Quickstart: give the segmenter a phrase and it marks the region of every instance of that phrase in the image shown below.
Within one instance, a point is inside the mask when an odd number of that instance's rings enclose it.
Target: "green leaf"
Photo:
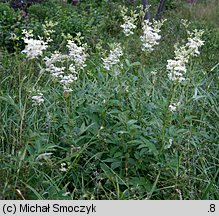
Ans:
[[[113,157],[116,158],[121,157],[122,156],[122,152],[116,152]]]
[[[113,162],[111,165],[111,167],[113,170],[119,167],[121,167],[121,161],[116,161],[118,162]]]
[[[86,127],[84,122],[83,122],[80,128],[79,136],[80,135],[81,135],[94,125],[96,123],[93,123]]]
[[[139,144],[138,149],[147,148],[149,149],[149,152],[155,155],[158,155],[158,151],[154,143],[148,140],[143,137],[141,137],[141,139],[143,142],[144,143],[140,145]]]

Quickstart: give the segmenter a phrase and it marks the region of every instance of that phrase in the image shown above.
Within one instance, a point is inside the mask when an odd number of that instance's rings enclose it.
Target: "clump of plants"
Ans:
[[[20,10],[27,11],[27,8],[32,5],[35,4],[41,3],[43,0],[12,0],[11,2],[10,0],[10,5],[14,10],[18,10],[18,9]]]
[[[218,133],[218,65],[214,65],[209,72],[204,69],[199,61],[205,46],[204,31],[193,27],[188,21],[180,20],[183,37],[178,36],[174,44],[167,41],[165,29],[170,27],[169,20],[143,20],[143,13],[131,8],[121,7],[122,11],[116,34],[109,34],[109,26],[102,32],[105,23],[97,19],[104,14],[97,10],[96,18],[84,28],[79,25],[74,25],[85,32],[76,31],[72,27],[60,29],[71,10],[63,9],[64,15],[58,14],[58,20],[45,20],[35,28],[28,25],[19,29],[20,35],[17,40],[16,35],[11,38],[15,52],[11,53],[1,49],[0,98],[0,152],[1,168],[0,184],[1,188],[0,197],[4,199],[215,199],[219,197],[218,190]],[[93,41],[99,41],[94,48],[92,43],[87,43],[89,38],[85,33],[97,32]],[[101,31],[94,27],[94,23],[100,23]],[[165,47],[167,54],[159,52]],[[74,13],[70,20],[77,14],[77,8]],[[18,42],[22,42],[22,46],[18,47]],[[135,41],[136,49],[132,48]],[[108,33],[108,38],[103,39]]]

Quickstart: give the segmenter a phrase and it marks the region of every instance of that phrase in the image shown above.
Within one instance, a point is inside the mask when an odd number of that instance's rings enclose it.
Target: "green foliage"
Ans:
[[[9,48],[10,40],[10,33],[16,23],[16,19],[18,18],[17,14],[13,11],[8,4],[4,3],[0,3],[0,33],[1,31],[0,38],[0,45],[3,46],[4,46]]]
[[[82,3],[77,7],[52,1],[47,1],[41,4],[30,6],[28,17],[16,20],[19,14],[10,9],[7,4],[0,4],[0,25],[2,34],[0,52],[0,199],[167,199],[218,199],[218,169],[219,112],[218,105],[219,101],[218,62],[217,55],[219,35],[215,26],[202,22],[193,22],[189,28],[205,29],[203,37],[205,44],[199,57],[193,59],[187,66],[188,70],[186,74],[188,80],[184,83],[173,85],[167,75],[166,62],[174,56],[174,43],[183,44],[187,37],[186,31],[172,9],[166,13],[168,20],[161,31],[162,40],[152,53],[142,53],[139,38],[141,33],[139,28],[131,38],[126,38],[120,28],[122,21],[119,6],[121,2],[90,1]],[[72,92],[66,93],[56,80],[52,79],[50,72],[43,70],[45,63],[42,58],[28,60],[20,52],[25,47],[21,38],[23,29],[32,29],[35,37],[43,35],[43,25],[47,19],[58,23],[54,28],[55,32],[52,36],[53,41],[45,55],[49,56],[55,49],[66,54],[66,37],[68,33],[74,37],[77,32],[81,32],[85,42],[89,43],[87,66],[72,85]],[[109,71],[105,70],[101,59],[109,50],[109,42],[121,42],[125,54],[121,60],[123,66]],[[44,94],[44,103],[38,106],[32,104],[32,92],[39,89]],[[169,111],[170,101],[181,100],[176,112]],[[12,31],[19,39],[15,44],[9,37]],[[5,51],[7,47],[11,52]]]
[[[207,22],[197,22],[193,24],[194,28],[201,28],[203,29],[205,33],[204,32],[203,38],[206,42],[204,47],[203,48],[203,53],[204,53],[201,60],[205,65],[208,70],[215,66],[218,62],[218,57],[217,52],[219,49],[219,42],[218,44],[219,38],[219,29],[214,26],[214,25],[206,23]]]
[[[13,20],[14,13],[13,9],[11,9],[9,5],[5,3],[0,3],[0,14],[1,22],[8,22],[10,23],[11,22],[12,24]]]
[[[28,7],[27,11],[28,11],[30,17],[32,18],[32,17],[42,22],[46,20],[46,19],[50,19],[56,16],[57,10],[59,10],[59,6],[53,1],[49,0],[46,0],[39,4],[34,4],[29,7]]]

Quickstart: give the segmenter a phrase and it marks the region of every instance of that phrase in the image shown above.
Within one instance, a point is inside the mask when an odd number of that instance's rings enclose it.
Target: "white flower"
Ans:
[[[188,49],[187,50],[187,46],[183,46],[179,47],[175,46],[175,52],[174,50],[175,55],[175,59],[181,61],[179,62],[188,63],[190,55],[190,53]]]
[[[180,104],[180,102],[176,103],[173,103],[169,105],[169,110],[172,112],[176,112],[178,107]]]
[[[103,67],[107,70],[109,70],[107,71],[111,70],[112,67],[120,62],[120,59],[119,59],[123,54],[122,48],[121,48],[120,44],[114,44],[114,49],[109,51],[111,52],[110,53],[108,57],[104,58],[102,58],[103,63]]]
[[[74,41],[70,40],[67,41],[67,46],[69,50],[69,56],[70,60],[73,60],[75,64],[75,65],[78,69],[82,69],[87,66],[85,65],[87,64],[85,64],[87,56],[86,51],[86,44],[83,46],[78,46]]]
[[[49,42],[53,41],[50,37],[52,33],[53,33],[55,32],[53,28],[58,24],[57,22],[53,23],[52,21],[45,21],[45,24],[42,25],[45,37],[46,37],[46,41]]]
[[[199,38],[196,37],[192,38],[188,38],[188,43],[186,44],[190,51],[190,53],[192,56],[196,56],[200,54],[199,49],[198,51],[199,47],[202,47],[200,46],[204,45],[204,41],[203,41]]]
[[[158,71],[154,70],[150,72],[152,73],[151,74],[155,76],[157,75]]]
[[[66,67],[57,67],[52,64],[49,68],[46,68],[46,71],[50,72],[53,77],[56,78],[61,77],[64,73],[64,72],[66,69]]]
[[[67,170],[67,169],[63,167],[59,169],[61,172],[66,172]]]
[[[45,63],[47,67],[51,67],[49,66],[51,65],[58,62],[63,62],[69,57],[66,55],[62,54],[57,51],[55,51],[51,56],[50,58],[46,57],[44,59]]]
[[[66,192],[61,195],[64,196],[64,197],[69,195],[70,193],[71,192]]]
[[[48,160],[53,153],[45,153],[38,155],[39,156],[35,159],[38,160]]]
[[[78,79],[77,77],[71,74],[67,75],[62,76],[62,77],[60,81],[60,82],[63,86],[65,92],[71,92],[72,90],[70,87],[71,84]]]
[[[70,84],[76,80],[77,80],[77,77],[76,77],[71,74],[67,75],[62,76],[60,83],[64,85],[65,85],[65,86]]]
[[[170,107],[169,108],[171,112],[175,112],[177,107],[173,104],[172,104],[168,106]]]
[[[38,95],[34,96],[32,96],[32,100],[34,104],[35,105],[39,105],[43,103],[44,102],[43,95],[44,94],[38,93]]]
[[[188,31],[189,36],[188,41],[186,44],[186,45],[179,47],[181,48],[175,47],[175,56],[173,60],[167,60],[168,64],[167,63],[168,76],[171,81],[176,81],[181,82],[185,80],[184,75],[186,72],[186,65],[184,64],[188,63],[190,57],[199,55],[200,53],[198,49],[204,44],[204,41],[201,40],[201,36],[203,33],[203,31],[199,31],[195,30],[192,32],[190,32]]]
[[[135,33],[133,31],[137,26],[130,21],[129,19],[128,21],[127,21],[122,25],[121,26],[123,29],[123,31],[126,36],[129,36]]]
[[[77,72],[75,67],[72,63],[71,65],[70,63],[69,70],[72,74],[78,74],[78,72]]]
[[[167,149],[171,148],[171,147],[173,143],[173,139],[171,138],[170,137],[169,142],[166,146],[165,144],[165,149]]]
[[[23,38],[23,39],[26,44],[25,48],[22,52],[22,53],[26,53],[28,59],[34,59],[43,54],[43,50],[47,50],[45,49],[49,46],[47,46],[47,43],[42,40],[38,40],[31,38]]]
[[[49,71],[53,78],[54,78],[63,86],[64,92],[71,92],[72,90],[70,87],[71,84],[78,79],[78,77],[80,70],[84,68],[86,66],[85,62],[86,62],[87,55],[86,50],[86,44],[82,45],[80,39],[82,38],[80,33],[79,32],[74,40],[75,41],[68,39],[67,42],[67,46],[68,50],[69,50],[67,54],[62,54],[58,52],[57,51],[52,54],[51,57],[45,57],[44,59],[46,67],[45,71]],[[77,45],[76,43],[77,40]]]
[[[24,30],[23,28],[22,33],[23,34],[25,35],[25,38],[32,38],[33,36],[33,30],[28,30],[28,32],[25,28]]]
[[[66,67],[62,66],[56,66],[57,63],[63,63],[67,58],[68,60],[68,56],[60,53],[56,51],[50,56],[52,57],[45,57],[44,59],[47,69],[46,67],[46,71],[50,72],[53,77],[56,78],[62,77],[62,76],[65,72],[66,71]]]
[[[59,170],[62,172],[66,172],[68,170],[64,167],[66,167],[66,163],[61,163],[61,168]]]
[[[186,74],[186,68],[184,62],[179,60],[167,60],[168,64],[167,65],[167,70],[169,70],[168,76],[170,80],[175,81],[182,82],[185,78],[183,76],[185,72]]]
[[[138,27],[136,26],[135,23],[137,20],[139,15],[140,14],[135,11],[131,10],[130,12],[130,16],[127,15],[128,11],[128,8],[124,6],[120,8],[122,16],[123,18],[123,22],[124,22],[120,27],[123,29],[123,33],[127,36],[133,35],[135,33],[132,31]]]
[[[142,30],[143,28],[143,34],[140,38],[142,42],[142,51],[149,51],[149,52],[154,50],[154,46],[159,44],[159,41],[161,38],[160,34],[159,36],[160,29],[163,24],[164,20],[160,22],[156,21],[154,25],[148,20],[144,20]]]

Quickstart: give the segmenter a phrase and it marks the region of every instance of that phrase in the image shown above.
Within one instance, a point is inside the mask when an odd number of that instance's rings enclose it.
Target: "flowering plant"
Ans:
[[[42,56],[44,50],[48,49],[46,48],[48,47],[47,42],[43,41],[41,37],[38,38],[40,39],[33,39],[33,36],[32,31],[23,30],[23,32],[22,32],[24,35],[23,39],[26,45],[24,51],[23,49],[22,53],[26,53],[28,59],[34,59],[40,57],[38,56]]]
[[[199,31],[195,29],[193,32],[187,31],[188,35],[189,35],[188,40],[188,42],[184,45],[178,48],[176,45],[175,50],[175,55],[174,59],[167,60],[168,63],[166,67],[169,73],[168,72],[168,76],[171,81],[176,81],[181,82],[186,79],[185,78],[184,76],[187,70],[186,69],[186,63],[188,63],[190,57],[196,56],[200,54],[199,49],[204,43],[201,39],[203,32],[204,31],[200,30]]]
[[[154,19],[154,23],[152,23],[148,20],[144,20],[143,22],[142,31],[143,29],[143,34],[140,38],[142,43],[142,51],[146,51],[150,52],[154,50],[154,46],[159,44],[160,38],[161,40],[161,35],[159,34],[161,30],[160,29],[165,21],[166,20],[156,21]]]
[[[119,61],[120,63],[120,58],[123,54],[123,52],[120,44],[119,43],[115,43],[111,46],[113,47],[109,54],[106,58],[102,58],[103,63],[103,67],[107,70],[109,71],[111,70],[113,66],[118,65]]]
[[[133,30],[137,28],[136,24],[135,23],[137,19],[138,15],[136,12],[137,11],[131,11],[131,15],[129,17],[127,14],[128,9],[125,6],[121,8],[121,15],[122,13],[124,23],[121,26],[122,30],[123,28],[123,33],[127,36],[133,35],[134,34]]]

